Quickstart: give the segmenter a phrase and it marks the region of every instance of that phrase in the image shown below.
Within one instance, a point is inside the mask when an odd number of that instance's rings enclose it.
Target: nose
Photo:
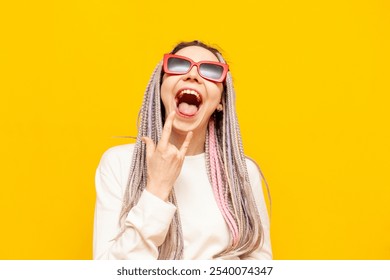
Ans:
[[[190,71],[183,76],[183,79],[186,80],[193,80],[199,82],[201,81],[201,78],[198,72],[198,69],[196,65],[194,65],[190,70]]]

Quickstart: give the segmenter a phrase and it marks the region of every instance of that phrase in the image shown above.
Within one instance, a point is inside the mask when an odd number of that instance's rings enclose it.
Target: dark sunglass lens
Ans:
[[[168,70],[177,73],[183,73],[187,72],[190,67],[191,63],[188,61],[180,58],[176,58],[172,57],[168,59],[167,67],[168,65]]]
[[[223,73],[223,67],[219,65],[212,64],[206,63],[204,63],[200,65],[200,73],[204,76],[211,79],[220,79]]]

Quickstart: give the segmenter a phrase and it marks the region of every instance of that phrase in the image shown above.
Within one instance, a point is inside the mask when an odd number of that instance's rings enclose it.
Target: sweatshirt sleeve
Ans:
[[[126,187],[131,158],[130,151],[115,147],[110,149],[103,155],[96,172],[95,182],[96,190],[96,199],[94,223],[94,232],[93,255],[93,259],[157,259],[158,255],[158,248],[164,241],[172,219],[176,210],[175,206],[162,200],[145,190],[143,192],[137,204],[130,211],[125,221],[125,230],[118,236],[121,231],[119,223],[119,218],[122,206],[123,196]]]
[[[248,171],[252,188],[253,193],[255,200],[260,216],[263,232],[263,240],[259,247],[247,257],[244,259],[262,259],[267,260],[272,259],[272,252],[270,236],[270,223],[267,208],[265,201],[261,182],[261,178],[257,164],[252,161],[248,159],[247,161]]]

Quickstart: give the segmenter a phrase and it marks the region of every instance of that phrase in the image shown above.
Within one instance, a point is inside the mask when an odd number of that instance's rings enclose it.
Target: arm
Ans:
[[[272,259],[272,252],[270,236],[270,223],[261,182],[261,178],[259,168],[256,163],[251,160],[247,160],[248,171],[254,197],[260,217],[261,222],[263,230],[263,240],[259,247],[247,257],[244,259]]]
[[[125,231],[119,236],[117,236],[121,230],[119,224],[119,217],[122,206],[123,195],[127,182],[128,173],[131,156],[132,151],[120,149],[121,146],[108,150],[103,156],[97,169],[95,178],[96,188],[96,199],[94,229],[94,259],[157,259],[158,255],[158,248],[164,241],[170,224],[176,210],[175,206],[169,203],[163,201],[145,190],[142,194],[138,203],[132,208],[127,217],[125,223]]]

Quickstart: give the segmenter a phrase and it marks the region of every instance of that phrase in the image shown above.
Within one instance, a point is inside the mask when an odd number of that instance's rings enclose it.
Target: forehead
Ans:
[[[175,53],[175,54],[187,57],[191,59],[196,62],[201,61],[206,61],[204,60],[210,61],[214,61],[218,62],[219,61],[217,57],[210,51],[202,47],[196,46],[190,46],[182,49]]]

